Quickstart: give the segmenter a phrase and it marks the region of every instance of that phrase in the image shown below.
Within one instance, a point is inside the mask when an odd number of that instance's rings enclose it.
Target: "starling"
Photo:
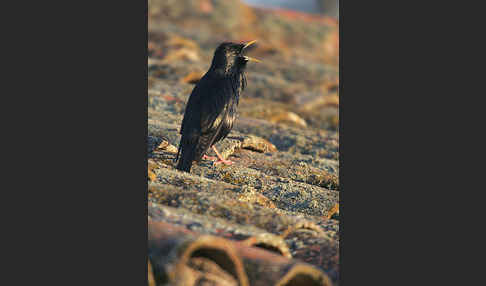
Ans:
[[[203,158],[217,159],[204,155],[207,150],[212,147],[219,159],[213,164],[231,164],[232,162],[223,158],[213,145],[226,138],[233,126],[236,116],[236,111],[239,101],[239,97],[246,85],[244,70],[248,61],[260,62],[243,54],[245,49],[256,42],[256,40],[243,44],[226,42],[219,45],[214,54],[210,68],[193,89],[186,106],[185,112],[180,131],[181,137],[176,160],[179,160],[176,168],[183,171],[190,172],[193,161],[199,162]]]

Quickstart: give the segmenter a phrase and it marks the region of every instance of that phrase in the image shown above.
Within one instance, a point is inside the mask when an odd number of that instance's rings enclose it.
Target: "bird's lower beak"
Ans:
[[[251,61],[259,63],[262,62],[260,60],[246,56],[243,57],[248,61]]]
[[[260,63],[261,61],[257,59],[246,56],[243,57],[248,61],[251,61]],[[243,50],[257,42],[257,40],[254,40],[249,42],[244,45]]]

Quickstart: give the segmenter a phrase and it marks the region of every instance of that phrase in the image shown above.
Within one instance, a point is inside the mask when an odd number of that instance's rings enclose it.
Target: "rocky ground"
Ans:
[[[154,285],[339,285],[339,209],[338,58],[338,24],[335,19],[289,11],[251,8],[236,0],[179,0],[149,1],[148,121],[149,255],[149,282]],[[257,39],[259,44],[248,54],[264,62],[249,64],[247,70],[248,85],[240,100],[239,117],[229,137],[216,145],[225,157],[235,162],[232,166],[214,166],[206,160],[194,165],[190,174],[176,170],[174,161],[180,137],[179,130],[186,102],[194,85],[209,67],[214,49],[223,41],[241,42]]]

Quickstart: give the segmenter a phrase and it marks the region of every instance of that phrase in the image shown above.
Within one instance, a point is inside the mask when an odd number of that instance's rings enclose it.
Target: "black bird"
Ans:
[[[252,61],[259,62],[259,60],[243,55],[245,49],[256,42],[257,40],[242,44],[226,42],[219,45],[214,54],[211,66],[194,88],[187,103],[180,131],[181,137],[176,160],[179,160],[176,168],[183,171],[190,172],[193,161],[199,162],[203,158],[217,159],[204,155],[207,150],[212,147],[219,159],[215,164],[222,163],[231,165],[231,161],[223,159],[214,146],[216,142],[223,140],[231,130],[236,117],[236,111],[239,101],[239,97],[246,85],[246,78],[244,72],[247,62]]]

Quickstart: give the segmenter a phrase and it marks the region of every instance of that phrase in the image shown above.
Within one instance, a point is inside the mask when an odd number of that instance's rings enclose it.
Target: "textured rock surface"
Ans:
[[[337,21],[320,16],[250,8],[238,1],[150,0],[149,5],[149,55],[148,134],[147,138],[149,194],[149,233],[160,234],[152,236],[149,249],[153,283],[160,285],[273,285],[328,285],[327,276],[334,285],[339,285],[339,211],[339,169],[338,98],[337,94],[338,74],[336,47]],[[216,145],[223,156],[235,162],[232,166],[213,166],[211,161],[205,160],[193,165],[190,174],[176,170],[174,161],[180,137],[179,130],[186,102],[194,85],[209,66],[214,49],[223,41],[246,41],[258,38],[260,44],[248,54],[264,61],[258,64],[249,64],[247,71],[248,86],[240,100],[239,116],[229,137]],[[193,245],[199,245],[201,236],[208,245],[220,243],[226,245],[213,251],[202,250],[189,257],[180,256]],[[260,269],[277,269],[265,277]],[[181,251],[175,252],[162,248],[170,246]],[[167,229],[173,229],[180,237],[173,236]],[[225,269],[225,261],[235,267]],[[207,154],[214,157],[213,150]]]

